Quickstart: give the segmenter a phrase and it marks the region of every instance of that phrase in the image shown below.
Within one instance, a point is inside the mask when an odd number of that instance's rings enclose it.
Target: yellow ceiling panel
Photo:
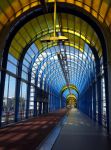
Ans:
[[[32,7],[34,7],[40,4],[40,1],[36,1],[34,2],[33,2],[29,5]]]
[[[67,15],[68,23],[68,27],[73,30],[74,30],[74,21],[75,17],[71,15]]]
[[[21,9],[21,7],[20,2],[16,0],[17,1],[13,0],[9,0],[9,4],[10,3],[12,7],[15,11],[16,12]]]
[[[78,0],[80,1],[75,1],[75,3],[77,6],[82,7],[82,1],[84,0]]]
[[[19,51],[17,52],[21,53],[21,49],[22,49],[21,45],[19,45],[15,39],[14,39],[11,44],[12,46],[15,50],[15,51]]]
[[[65,27],[63,28],[67,28],[67,14],[62,14],[62,18],[61,25]]]
[[[106,20],[107,25],[109,26],[111,22],[111,8],[110,8],[107,15]]]
[[[81,43],[79,43],[81,48],[84,49],[85,42],[80,38],[79,37],[80,42]]]
[[[76,36],[75,35],[74,41],[75,45],[79,45],[78,46],[80,45],[80,38]]]
[[[93,30],[89,25],[88,27],[86,35],[86,37],[90,42],[92,38],[92,36],[94,31]]]
[[[35,43],[39,50],[40,52],[45,47],[49,47],[49,45],[53,45],[55,44],[54,42],[46,43],[41,43],[40,40],[46,37],[53,36],[53,30],[49,28],[53,28],[53,14],[46,14],[48,15],[38,17],[38,18],[33,19],[29,22],[24,25],[19,31],[16,35],[12,42],[12,47],[14,47],[15,51],[17,50],[21,54],[23,50],[24,47],[35,38],[36,35],[37,39]],[[90,41],[95,41],[94,42],[95,44],[97,40],[97,36],[96,34],[93,29],[84,21],[81,19],[77,17],[73,17],[73,15],[61,14],[60,15],[61,16],[59,19],[60,21],[60,18],[62,23],[63,21],[63,25],[61,31],[62,31],[61,34],[67,37],[68,37],[69,42],[66,42],[74,45],[75,42],[77,48],[77,46],[80,47],[82,49],[84,49],[84,44],[85,42],[89,44],[90,44]],[[42,24],[45,24],[45,29],[46,30],[42,31],[40,26],[44,25]],[[57,28],[56,31],[58,32],[61,30]],[[51,19],[52,17],[52,21],[48,21]],[[92,35],[94,36],[92,40]],[[58,13],[58,18],[59,16],[59,14]],[[42,18],[42,20],[39,19]],[[91,34],[94,33],[95,33],[95,34]],[[47,23],[47,27],[46,25]],[[65,27],[64,25],[65,23]],[[73,27],[74,25],[74,29]],[[74,30],[75,28],[75,32]],[[98,44],[97,46],[99,46]],[[99,47],[98,48],[99,50]]]
[[[94,11],[95,10],[97,13],[100,5],[101,0],[93,0],[92,4],[93,3],[92,7]]]
[[[23,8],[23,12],[28,11],[26,10],[30,9],[30,5],[28,5]]]
[[[27,43],[32,40],[31,39],[31,38],[24,27],[22,28],[21,28],[19,32],[20,32],[20,33],[26,41]]]
[[[31,39],[36,35],[35,30],[34,30],[32,25],[29,23],[28,22],[25,26],[25,28],[28,34],[31,38]]]
[[[108,4],[103,1],[100,9],[100,14],[102,17],[103,19],[105,16],[108,8]]]
[[[84,5],[84,9],[89,12],[90,12],[90,7],[86,5]]]
[[[98,40],[97,36],[94,31],[92,37],[91,41],[91,45],[94,46],[96,41]]]
[[[5,9],[7,9],[9,6],[8,2],[6,1],[8,0],[3,0],[5,1],[0,1],[0,6],[2,10]]]
[[[96,19],[97,17],[97,12],[94,10],[92,10],[92,14]]]
[[[3,25],[0,24],[0,31],[2,29]]]
[[[76,31],[80,32],[80,19],[77,17],[75,17],[75,27]]]
[[[19,55],[20,56],[17,52],[18,51],[15,51],[11,46],[10,49],[10,53],[12,56],[13,54],[15,58],[18,59],[19,59]]]
[[[65,2],[65,0],[56,0],[59,2]],[[53,0],[52,0],[53,2],[55,1]],[[49,1],[50,1],[51,0],[49,0]]]
[[[68,41],[69,40],[74,42],[74,34],[68,34],[64,36],[68,37]]]
[[[84,0],[84,4],[85,4],[91,7],[91,4],[92,0]]]
[[[37,19],[43,31],[47,28],[48,28],[47,23],[46,23],[44,15],[42,15],[37,18]],[[42,22],[42,23],[41,24],[41,22]]]
[[[33,27],[36,33],[40,33],[42,31],[39,24],[38,23],[37,19],[35,19],[37,18],[33,19],[29,22],[33,25]]]
[[[5,0],[3,1],[5,2],[1,2],[0,5],[1,9],[4,11],[5,8],[5,13],[8,17],[9,19],[13,14],[14,16],[14,10],[10,7],[8,2]]]
[[[41,42],[39,41],[41,40],[37,40],[34,42],[36,46],[38,49],[39,50],[43,48],[43,46]]]
[[[85,21],[82,21],[81,31],[82,35],[84,35],[85,36],[87,31],[88,25]]]
[[[101,44],[100,43],[98,39],[95,46],[98,51],[101,47]]]
[[[74,4],[74,1],[76,0],[65,0],[69,3]]]
[[[0,22],[5,25],[7,23],[8,19],[8,18],[0,9]]]
[[[54,25],[53,20],[53,15],[51,14],[46,14],[45,17],[47,20],[48,28],[53,28]]]
[[[103,22],[103,18],[100,16],[99,15],[98,20],[101,22]]]
[[[38,0],[18,0],[20,1],[16,0],[0,0],[0,22],[1,20],[2,24],[6,24],[8,20],[12,21],[17,17],[21,15],[24,12],[28,10],[32,7],[36,6],[40,4],[40,1]],[[58,2],[72,3],[73,4],[83,8],[84,9],[88,12],[90,13],[90,9],[92,9],[91,13],[92,13],[93,16],[97,18],[97,14],[99,14],[99,12],[101,16],[102,17],[98,16],[100,22],[103,22],[105,16],[108,8],[109,8],[110,4],[111,1],[109,0],[58,0]],[[107,25],[109,26],[111,23],[110,12],[110,8],[107,16],[107,19],[105,20]],[[43,23],[42,28],[43,29],[47,28],[46,27],[46,24],[44,25]],[[54,0],[48,0],[48,2],[54,2]],[[42,19],[41,17],[40,19]]]
[[[81,51],[82,53],[84,50],[82,48],[77,45],[76,45],[73,43],[65,42],[64,45],[69,46],[76,48],[76,49]]]
[[[22,14],[22,10],[19,10],[16,14],[16,18],[20,16]]]
[[[19,45],[22,45],[23,49],[27,43],[24,41],[27,40],[23,38],[22,35],[21,36],[19,32],[15,35],[14,39],[15,37],[16,41],[19,41],[17,42],[21,44]]]
[[[30,4],[30,0],[20,0],[21,3],[24,8],[25,6]]]

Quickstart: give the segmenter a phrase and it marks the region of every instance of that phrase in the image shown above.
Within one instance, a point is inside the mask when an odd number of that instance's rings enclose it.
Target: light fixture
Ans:
[[[56,41],[60,41],[65,42],[63,41],[68,41],[68,38],[64,36],[59,35],[61,36],[56,36],[56,0],[54,0],[54,33],[52,37],[46,37],[42,39],[41,38],[41,42],[47,42]]]

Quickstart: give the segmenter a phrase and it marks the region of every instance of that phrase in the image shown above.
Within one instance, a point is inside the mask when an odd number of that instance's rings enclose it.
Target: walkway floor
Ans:
[[[99,126],[94,122],[87,117],[87,116],[75,109],[72,109],[69,114],[67,122],[65,124],[61,130],[61,131],[54,145],[53,146],[52,150],[111,150],[111,140],[107,135],[104,129]]]
[[[7,127],[1,128],[0,131],[0,150],[35,150],[37,146],[41,143],[58,123],[61,119],[66,113],[68,111],[65,109],[63,109],[56,112],[47,114],[48,115],[33,118],[23,122],[11,125]]]

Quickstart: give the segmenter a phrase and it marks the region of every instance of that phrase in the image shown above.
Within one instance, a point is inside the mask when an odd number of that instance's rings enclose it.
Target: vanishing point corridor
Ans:
[[[111,0],[0,0],[0,150],[82,150],[111,150],[111,68]]]

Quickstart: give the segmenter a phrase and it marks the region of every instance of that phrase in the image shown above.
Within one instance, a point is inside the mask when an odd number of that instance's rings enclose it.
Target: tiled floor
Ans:
[[[99,126],[94,122],[88,118],[88,117],[77,110],[76,109],[72,109],[69,114],[68,119],[66,123],[62,129],[54,145],[53,146],[52,150],[111,150],[111,140],[107,135],[105,130]]]

